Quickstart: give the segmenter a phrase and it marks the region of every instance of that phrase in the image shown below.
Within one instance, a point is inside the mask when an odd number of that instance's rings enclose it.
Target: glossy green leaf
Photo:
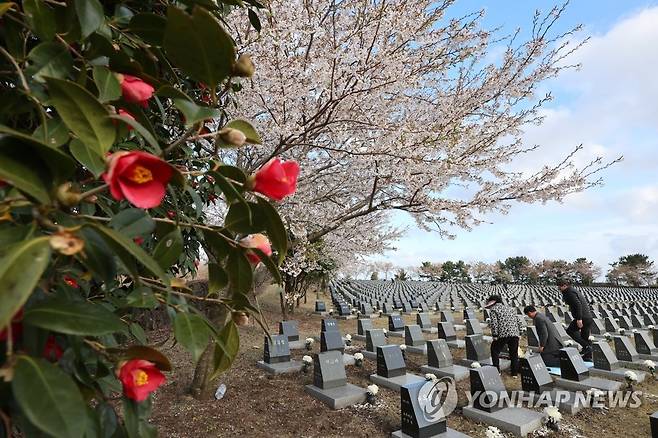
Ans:
[[[244,203],[235,203],[231,205],[225,217],[224,226],[226,228],[237,233],[248,234],[253,234],[265,230],[265,224],[259,220],[257,213],[259,213],[259,205],[251,202]]]
[[[147,360],[156,364],[159,369],[163,371],[171,371],[172,367],[170,362],[166,356],[156,349],[142,345],[134,345],[124,349],[108,349],[108,353],[118,356],[121,360],[140,359]]]
[[[138,287],[129,294],[126,298],[126,305],[130,307],[145,308],[153,309],[157,307],[159,303],[152,291],[146,287]]]
[[[82,39],[84,39],[100,28],[104,21],[105,16],[103,7],[98,0],[75,0],[75,7],[80,26]]]
[[[105,154],[111,147],[115,139],[116,130],[109,116],[108,110],[88,91],[74,82],[51,78],[46,78],[52,101],[60,116],[66,124],[87,146],[95,148],[99,154]]]
[[[192,126],[194,123],[208,119],[220,117],[221,111],[217,109],[198,105],[192,101],[184,99],[173,99],[174,104],[181,112],[185,118],[185,122],[186,126]]]
[[[121,90],[119,81],[114,73],[110,71],[107,67],[101,66],[95,66],[93,69],[93,78],[99,93],[99,98],[100,102],[107,102],[115,100],[121,97]]]
[[[8,182],[22,192],[43,204],[48,204],[50,201],[50,194],[53,189],[51,178],[51,174],[47,166],[37,157],[29,156],[29,150],[22,153],[13,149],[10,143],[14,143],[14,139],[4,138],[0,138],[0,179]]]
[[[203,235],[207,245],[210,249],[213,255],[218,261],[221,260],[227,256],[231,248],[231,247],[227,241],[219,232],[207,230],[203,230]]]
[[[287,255],[288,247],[288,238],[285,226],[280,216],[274,207],[267,201],[259,197],[257,202],[260,206],[260,216],[266,225],[267,234],[274,248],[277,250],[278,254],[279,264],[281,264]]]
[[[146,210],[135,208],[129,208],[121,211],[114,216],[109,223],[109,226],[115,229],[126,237],[131,238],[138,236],[150,235],[155,230],[155,222]]]
[[[211,380],[215,378],[228,369],[229,369],[238,354],[240,342],[237,327],[230,319],[224,328],[223,328],[215,338],[216,345],[215,347],[213,359],[213,372],[211,376]]]
[[[235,129],[241,131],[245,135],[247,143],[256,144],[262,144],[262,140],[260,136],[257,132],[253,125],[247,120],[238,118],[230,121],[225,126],[225,128],[230,128]]]
[[[73,68],[73,59],[68,49],[63,45],[57,42],[44,42],[33,48],[28,55],[28,59],[30,66],[26,69],[25,73],[39,82],[45,82],[45,78],[48,77],[63,79],[67,77]]]
[[[99,177],[106,169],[106,162],[98,153],[98,151],[94,148],[86,146],[83,142],[76,138],[70,142],[69,149],[74,158],[96,177]]]
[[[23,6],[27,23],[37,36],[42,40],[47,41],[52,40],[56,31],[55,12],[42,0],[23,0]]]
[[[208,288],[209,294],[218,294],[223,288],[227,286],[229,280],[227,272],[219,264],[213,263],[208,263]]]
[[[183,250],[183,240],[181,232],[179,228],[176,228],[175,230],[162,237],[156,246],[152,256],[160,265],[163,269],[167,269],[178,260],[179,257]]]
[[[107,245],[111,248],[127,268],[136,261],[143,265],[150,273],[156,277],[163,279],[167,278],[166,274],[155,260],[140,247],[130,239],[110,228],[96,224],[90,224],[86,226],[93,228],[104,240]],[[132,275],[136,277],[140,274],[133,271]]]
[[[128,26],[128,30],[134,33],[140,37],[146,42],[155,46],[162,46],[167,25],[167,20],[162,16],[150,13],[141,13],[135,15],[131,20]]]
[[[192,354],[193,361],[196,362],[204,351],[208,344],[211,332],[204,319],[196,315],[183,312],[179,312],[174,320],[174,332],[176,340]]]
[[[50,260],[50,246],[48,237],[42,237],[16,244],[0,261],[0,327],[5,327],[11,320],[13,316],[25,303],[38,283]]]
[[[272,259],[260,250],[256,248],[249,249],[252,251],[258,256],[260,260],[266,267],[273,277],[274,281],[278,284],[282,284],[282,280],[280,272],[276,264],[272,260]]]
[[[217,167],[216,172],[226,177],[227,179],[232,180],[240,184],[245,184],[247,177],[243,170],[237,167],[228,165],[221,165]]]
[[[237,201],[246,204],[246,201],[243,197],[241,193],[241,188],[228,180],[225,176],[215,171],[211,171],[206,174],[213,177],[216,184],[224,194],[226,199],[229,204],[233,203]]]
[[[60,333],[85,336],[98,336],[125,331],[126,327],[118,316],[98,304],[93,304],[86,302],[78,302],[59,300],[46,300],[38,303],[25,311],[23,323]]]
[[[84,228],[79,231],[79,235],[85,240],[84,254],[79,254],[77,258],[83,264],[91,271],[95,278],[106,283],[111,283],[114,281],[117,269],[114,252],[107,245],[102,237],[92,229],[88,228]]]
[[[168,6],[167,23],[164,41],[164,46],[173,64],[180,68],[196,80],[204,83],[212,89],[229,76],[235,59],[235,49],[232,41],[219,22],[212,14],[202,7],[195,6],[191,16],[181,9],[174,6]]]
[[[252,266],[242,251],[237,249],[230,253],[226,265],[226,269],[228,273],[230,291],[234,294],[245,294],[250,291],[253,281],[253,275]]]
[[[60,118],[56,118],[54,119],[48,119],[46,125],[45,130],[43,125],[41,125],[33,132],[32,136],[40,142],[45,144],[53,148],[58,147],[68,142],[70,138],[68,127],[63,122]]]
[[[131,323],[129,326],[129,330],[130,332],[137,341],[141,344],[146,344],[147,342],[147,338],[146,334],[144,330],[139,324],[135,323]]]
[[[160,147],[156,139],[150,131],[148,130],[140,123],[138,121],[128,117],[116,115],[110,115],[110,118],[116,120],[120,121],[132,127],[152,148],[152,152],[159,154],[161,151]]]
[[[16,3],[12,2],[8,2],[0,4],[0,16],[1,18],[7,11],[16,6]]]
[[[23,355],[19,355],[14,370],[14,376],[12,382],[12,391],[21,411],[36,427],[52,436],[67,438],[80,438],[86,429],[88,419],[86,411],[86,405],[77,386],[69,375],[56,366],[43,359],[38,359]]]

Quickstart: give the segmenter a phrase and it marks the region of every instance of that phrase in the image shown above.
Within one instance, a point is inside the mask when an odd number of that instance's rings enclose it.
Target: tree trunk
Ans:
[[[283,289],[281,289],[280,294],[280,304],[282,316],[282,319],[285,320],[287,319],[287,305],[285,297],[286,292],[284,291],[287,287],[287,282]]]

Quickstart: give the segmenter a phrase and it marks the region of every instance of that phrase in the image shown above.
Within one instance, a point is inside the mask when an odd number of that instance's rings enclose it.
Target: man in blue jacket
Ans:
[[[583,294],[579,291],[572,287],[569,281],[565,279],[560,279],[557,283],[558,287],[562,294],[563,301],[569,306],[573,319],[567,328],[566,331],[574,341],[582,346],[581,355],[585,361],[592,361],[592,350],[589,339],[593,317],[590,306]]]

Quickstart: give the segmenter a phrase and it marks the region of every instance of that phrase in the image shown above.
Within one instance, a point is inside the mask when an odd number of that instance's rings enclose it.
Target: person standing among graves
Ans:
[[[493,295],[489,297],[485,306],[488,310],[490,321],[490,327],[493,340],[491,347],[491,352],[492,364],[500,370],[499,363],[499,356],[504,346],[507,345],[511,362],[510,374],[516,378],[519,368],[519,361],[518,357],[519,339],[520,335],[525,328],[525,324],[518,317],[514,308],[504,305],[500,295]]]
[[[592,349],[589,339],[593,317],[590,305],[582,293],[571,286],[570,282],[565,279],[559,279],[557,283],[558,287],[562,294],[563,301],[569,306],[573,319],[566,330],[567,334],[576,342],[582,346],[581,355],[585,361],[592,361]]]
[[[530,305],[524,308],[524,313],[534,321],[534,325],[536,329],[539,345],[538,351],[547,367],[560,367],[559,350],[563,347],[561,338],[554,325],[544,314],[538,312],[534,306]]]

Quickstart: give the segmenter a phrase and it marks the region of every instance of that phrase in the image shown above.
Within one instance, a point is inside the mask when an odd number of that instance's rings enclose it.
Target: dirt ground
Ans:
[[[218,379],[217,384],[224,383],[228,388],[225,397],[219,400],[198,401],[185,394],[193,373],[191,358],[185,351],[169,342],[164,351],[170,358],[175,369],[168,375],[168,383],[156,392],[152,422],[157,426],[161,437],[308,437],[361,436],[386,437],[400,428],[400,398],[398,393],[381,387],[375,405],[364,404],[334,411],[304,392],[304,385],[312,383],[312,372],[271,377],[254,365],[262,359],[263,333],[256,323],[240,328],[240,352],[232,368]],[[638,408],[599,410],[586,409],[575,415],[564,415],[558,432],[549,431],[545,426],[531,436],[570,437],[650,437],[649,415],[658,410],[658,383],[648,375],[647,381],[635,387],[644,393],[642,405]],[[466,419],[460,409],[468,403],[465,394],[469,387],[467,379],[458,383],[459,403],[457,408],[448,418],[448,426],[472,437],[485,437],[486,426]],[[300,339],[320,334],[321,316],[311,314],[313,299],[309,297],[309,302],[288,319],[299,320]],[[362,368],[352,366],[347,368],[348,381],[363,388],[370,384],[369,375],[376,372],[376,362],[365,360]],[[277,333],[280,317],[277,295],[261,296],[261,308],[273,333]],[[421,374],[420,366],[426,364],[426,357],[407,354],[407,372]],[[339,321],[342,334],[356,334],[356,320]],[[292,358],[299,361],[304,355],[319,352],[319,342],[315,342],[312,353],[302,350],[292,350]],[[504,375],[507,389],[520,389],[520,380]],[[373,319],[373,325],[378,328],[386,328],[387,318]],[[463,350],[450,349],[455,360],[463,357]],[[365,344],[356,341],[350,353],[365,348]],[[405,316],[407,323],[415,324],[415,316]],[[389,338],[388,343],[403,342],[398,338]],[[155,341],[161,333],[151,333]],[[461,320],[461,315],[455,314],[456,320]],[[328,297],[320,297],[329,303]],[[465,332],[457,332],[461,338]]]

